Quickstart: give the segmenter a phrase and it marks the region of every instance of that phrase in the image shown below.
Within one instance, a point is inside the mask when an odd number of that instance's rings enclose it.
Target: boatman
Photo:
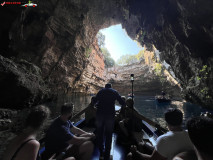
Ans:
[[[47,132],[46,136],[45,145],[46,150],[42,157],[42,159],[49,159],[53,154],[57,154],[62,152],[66,152],[63,158],[66,158],[72,156],[76,158],[78,160],[87,160],[91,159],[92,154],[94,146],[92,142],[92,141],[95,137],[94,133],[90,133],[86,132],[79,128],[74,126],[73,125],[70,120],[72,116],[74,105],[71,103],[65,103],[61,108],[61,115],[57,118],[54,121],[51,125]]]
[[[110,156],[111,145],[112,139],[112,135],[114,127],[115,111],[115,103],[116,99],[120,104],[120,105],[125,106],[125,102],[124,102],[119,94],[116,90],[112,89],[112,85],[109,83],[105,85],[105,88],[104,88],[99,91],[94,99],[94,105],[95,103],[97,107],[96,118],[97,129],[97,133],[96,138],[97,136],[97,141],[100,153],[100,159],[109,160]],[[105,137],[105,153],[104,150],[104,144],[103,146],[104,139],[104,135]]]

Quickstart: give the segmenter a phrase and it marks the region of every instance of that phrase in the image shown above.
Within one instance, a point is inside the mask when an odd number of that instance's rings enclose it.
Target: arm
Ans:
[[[74,136],[67,142],[70,144],[78,145],[78,146],[87,141],[91,140],[91,137],[80,137]]]
[[[91,139],[89,140],[94,140],[95,136],[94,133],[85,132],[85,131],[77,127],[73,126],[71,129],[71,132],[77,135],[80,135],[77,137],[88,137]]]
[[[83,130],[77,127],[73,126],[70,130],[71,130],[71,132],[77,135],[83,135],[81,134],[87,135],[91,133],[86,132]]]
[[[116,92],[116,98],[119,103],[122,107],[125,106],[125,101],[123,101],[123,100],[117,91]]]

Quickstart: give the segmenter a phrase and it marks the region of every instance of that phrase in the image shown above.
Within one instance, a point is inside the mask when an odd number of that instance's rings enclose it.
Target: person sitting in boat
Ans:
[[[97,109],[95,106],[94,102],[93,102],[95,98],[95,97],[94,95],[91,99],[91,101],[89,105],[88,104],[88,108],[85,113],[85,119],[87,126],[95,126],[96,113]]]
[[[92,141],[95,137],[94,133],[90,133],[86,132],[79,128],[74,126],[71,122],[70,120],[72,116],[74,105],[71,103],[65,103],[61,108],[61,115],[57,118],[54,121],[49,128],[46,134],[45,147],[45,152],[43,155],[43,159],[48,159],[51,155],[56,153],[57,154],[63,152],[65,152],[64,158],[72,156],[79,160],[89,160],[91,157],[93,150],[94,146],[92,142]]]
[[[126,117],[124,117],[125,113],[124,115],[125,111],[125,106],[121,107],[118,111],[117,109],[116,114],[115,120],[117,124],[118,123]],[[121,96],[121,98],[125,103],[126,101],[126,97],[125,96]]]
[[[159,160],[172,160],[174,156],[181,152],[188,151],[192,151],[194,148],[187,131],[183,130],[182,127],[183,113],[178,109],[173,108],[169,108],[165,114],[165,119],[168,125],[169,131],[166,133],[157,138],[156,144],[153,150],[151,155],[145,154],[139,151],[136,146],[131,146],[131,153],[129,153],[127,157],[128,160],[132,159],[136,160],[143,159],[150,160],[154,159]]]
[[[36,140],[36,136],[39,129],[40,129],[44,122],[49,116],[50,111],[49,110],[48,108],[42,105],[40,105],[35,107],[34,107],[29,114],[26,119],[26,129],[23,130],[23,132],[12,140],[7,149],[3,158],[3,160],[36,160],[39,148],[40,147],[40,143]]]
[[[128,93],[128,97],[132,97],[133,96],[134,98],[134,93],[133,95],[130,91],[130,93]]]
[[[128,137],[133,137],[133,141],[134,140],[139,144],[142,140],[142,135],[143,137],[142,130],[142,120],[146,121],[148,123],[153,126],[159,127],[159,125],[148,119],[139,113],[134,107],[134,103],[133,99],[129,97],[126,101],[126,107],[123,107],[120,112],[121,116],[119,116],[124,118],[119,122],[119,127],[120,125],[121,130],[127,138]]]
[[[189,135],[190,138],[195,147],[195,149],[197,156],[199,160],[213,160],[213,137],[212,139],[213,131],[213,120],[212,118],[200,116],[201,117],[195,117],[191,119],[187,122],[187,127]]]
[[[165,95],[167,94],[163,91],[161,92],[162,98],[162,99],[166,99]]]

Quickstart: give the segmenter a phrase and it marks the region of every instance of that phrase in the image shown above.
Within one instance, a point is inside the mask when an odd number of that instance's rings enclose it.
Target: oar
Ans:
[[[91,107],[89,103],[88,107],[87,107],[78,113],[74,115],[71,119],[72,122],[75,118],[76,118],[83,114],[85,112]]]
[[[157,123],[147,118],[148,120],[155,124],[155,126],[153,126],[163,131],[164,133],[168,131],[168,130],[162,127]]]
[[[168,131],[168,130],[162,127],[157,123],[144,116],[141,114],[139,114],[134,108],[135,112],[134,110],[135,114],[136,117],[145,121],[150,125],[155,127],[158,128],[164,132],[164,133]]]

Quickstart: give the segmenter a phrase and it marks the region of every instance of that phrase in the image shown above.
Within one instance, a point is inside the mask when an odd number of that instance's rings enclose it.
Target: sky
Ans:
[[[110,53],[112,58],[116,61],[123,55],[130,54],[137,54],[142,48],[137,45],[137,42],[133,41],[127,34],[124,28],[123,30],[121,24],[118,25],[115,25],[108,28],[107,28],[100,30],[101,33],[105,35],[105,46],[108,50]]]

